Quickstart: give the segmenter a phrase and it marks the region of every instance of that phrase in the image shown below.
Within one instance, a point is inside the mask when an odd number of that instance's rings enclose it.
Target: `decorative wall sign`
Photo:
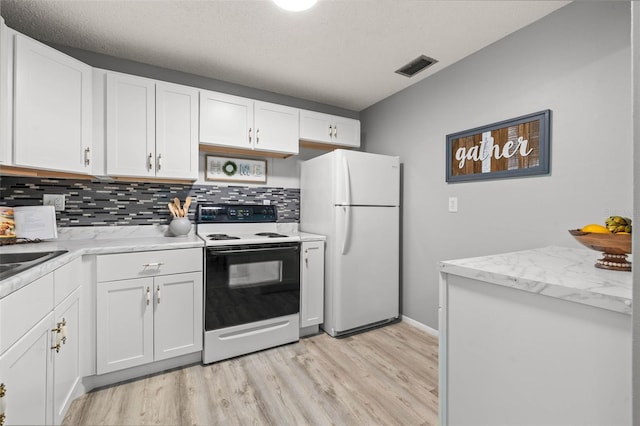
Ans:
[[[504,178],[544,174],[548,174],[550,170],[550,109],[524,116],[452,134],[446,135],[446,182],[452,182]]]
[[[206,161],[205,180],[212,181],[247,182],[258,183],[266,183],[267,169],[267,164],[266,160],[261,160],[225,157],[212,156],[206,155]]]

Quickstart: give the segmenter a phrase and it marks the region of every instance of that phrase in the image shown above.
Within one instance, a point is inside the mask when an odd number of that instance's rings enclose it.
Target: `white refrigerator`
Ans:
[[[399,316],[399,229],[400,165],[397,157],[339,149],[301,163],[301,178],[300,227],[302,231],[326,235],[324,321],[322,328],[329,334],[335,337],[391,321]]]

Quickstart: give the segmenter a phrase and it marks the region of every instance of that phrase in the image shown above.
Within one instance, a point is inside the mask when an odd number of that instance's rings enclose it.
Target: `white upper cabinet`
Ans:
[[[196,180],[198,173],[197,113],[197,90],[192,88],[119,73],[108,72],[106,83],[106,142],[107,160],[106,171],[109,176],[154,177]]]
[[[298,153],[299,115],[298,109],[281,105],[263,102],[221,93],[201,90],[200,95],[200,124],[199,139],[201,144],[215,146],[237,150],[251,150],[285,155],[294,155]]]
[[[12,76],[12,71],[10,67],[10,60],[13,56],[13,36],[9,33],[9,29],[5,26],[3,18],[0,16],[0,164],[11,164],[11,131],[12,127],[11,116]]]
[[[90,156],[91,146],[91,67],[54,49],[20,34],[15,35],[14,76],[14,165],[19,166],[30,167],[87,174],[91,172]]]
[[[256,101],[254,105],[254,122],[256,130],[254,148],[260,150],[283,153],[298,154],[299,150],[299,127],[298,123],[299,117],[299,110],[291,107],[270,103]]]
[[[153,81],[148,79],[116,73],[107,73],[106,96],[106,136],[107,158],[107,175],[116,175],[148,177],[155,177],[155,85]]]
[[[156,176],[161,177],[187,179],[198,179],[198,89],[169,83],[156,82]]]
[[[360,121],[358,120],[305,110],[300,110],[300,140],[306,141],[319,144],[327,144],[348,147],[360,147]]]
[[[253,141],[252,137],[253,115],[253,100],[215,92],[205,91],[200,91],[200,122],[199,137],[200,143],[219,146],[242,149],[252,149]]]

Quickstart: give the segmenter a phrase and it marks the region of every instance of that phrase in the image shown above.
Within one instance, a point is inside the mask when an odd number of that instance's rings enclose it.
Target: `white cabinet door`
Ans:
[[[305,110],[300,110],[300,139],[321,144],[327,144],[348,147],[360,147],[360,121],[358,120]]]
[[[324,241],[309,241],[302,243],[301,270],[301,291],[300,298],[301,302],[300,313],[300,327],[306,327],[323,323],[324,301]]]
[[[253,121],[253,100],[215,92],[200,90],[200,119],[199,140],[202,144],[236,148],[241,149],[252,149],[254,136]]]
[[[53,353],[53,424],[61,424],[67,409],[72,401],[73,392],[80,377],[79,351],[80,347],[79,341],[80,333],[80,289],[78,288],[54,309],[55,325],[63,326],[65,331],[59,351]]]
[[[107,160],[107,174],[112,175],[143,177],[154,177],[156,172],[155,137],[155,85],[153,80],[122,74],[108,72],[107,76],[106,101],[106,138]]]
[[[9,62],[13,55],[13,37],[4,23],[4,19],[0,16],[0,164],[11,164],[11,133],[12,128],[11,115],[12,103],[11,99],[12,95],[13,81],[11,69],[9,67]]]
[[[97,373],[102,374],[113,371],[144,364],[153,361],[153,278],[141,278],[129,280],[97,283]]]
[[[37,425],[50,424],[51,420],[48,412],[49,402],[49,394],[48,387],[51,370],[50,366],[52,357],[51,342],[51,329],[53,322],[53,313],[51,312],[0,357],[0,383],[4,385],[5,391],[5,424]]]
[[[299,109],[276,104],[256,101],[254,107],[255,140],[254,147],[256,150],[291,154],[298,154],[299,150]]]
[[[91,67],[64,54],[18,33],[15,38],[14,88],[14,163],[18,166],[34,167],[80,173],[90,173],[90,165],[84,162],[91,145]]]
[[[156,139],[155,143],[156,165],[156,177],[162,177],[180,179],[189,179],[196,180],[198,176],[198,90],[190,87],[160,82],[156,82]]]
[[[360,147],[360,121],[358,120],[342,117],[336,117],[333,118],[334,127],[333,132],[333,144],[349,147]]]
[[[333,130],[332,123],[332,116],[327,114],[305,110],[300,110],[300,139],[317,142],[326,143],[331,143]]]
[[[154,277],[155,302],[154,333],[155,359],[156,361],[202,350],[203,333],[202,326],[203,321],[202,282],[202,272],[195,272],[182,274]]]

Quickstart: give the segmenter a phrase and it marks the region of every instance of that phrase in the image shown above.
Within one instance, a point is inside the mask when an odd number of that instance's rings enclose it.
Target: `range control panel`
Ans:
[[[246,223],[257,222],[277,222],[277,211],[276,206],[270,205],[254,205],[232,204],[216,204],[212,205],[198,205],[198,212],[197,223],[229,223],[242,222]]]

